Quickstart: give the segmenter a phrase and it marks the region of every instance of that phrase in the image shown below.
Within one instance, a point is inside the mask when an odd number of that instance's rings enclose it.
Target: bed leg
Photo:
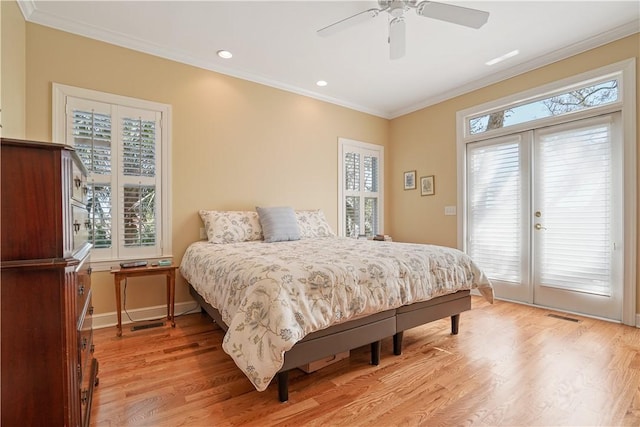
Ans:
[[[396,333],[393,337],[393,347],[394,355],[401,355],[402,353],[402,349],[403,331],[401,331]]]
[[[459,331],[459,328],[460,314],[456,314],[456,315],[451,316],[451,331],[452,335],[457,335]]]
[[[282,371],[277,374],[278,388],[278,393],[280,402],[288,402],[288,383],[289,371]]]
[[[381,350],[381,346],[382,342],[381,341],[378,341],[371,343],[371,364],[376,366],[379,365],[380,359]]]

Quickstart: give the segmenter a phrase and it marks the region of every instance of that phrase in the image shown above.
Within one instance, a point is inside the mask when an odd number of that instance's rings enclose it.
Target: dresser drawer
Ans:
[[[72,220],[73,252],[78,250],[88,241],[91,225],[88,212],[85,206],[74,204],[72,204]]]
[[[76,273],[76,314],[78,321],[78,327],[80,329],[83,312],[91,305],[90,301],[91,283],[91,272],[92,274],[90,259],[90,255],[87,255],[81,262],[77,268]]]
[[[79,381],[81,384],[85,384],[89,373],[89,361],[93,358],[94,348],[93,339],[92,318],[93,308],[90,304],[84,314],[83,320],[78,331],[78,347],[80,368],[79,373]]]
[[[72,177],[71,181],[72,191],[72,198],[77,201],[83,204],[87,203],[88,192],[87,181],[87,176],[83,172],[80,167],[76,162],[73,162],[72,171]]]

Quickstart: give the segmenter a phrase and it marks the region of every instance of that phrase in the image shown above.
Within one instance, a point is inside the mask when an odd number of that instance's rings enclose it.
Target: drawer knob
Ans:
[[[78,289],[78,293],[80,296],[84,295],[85,289],[84,285],[81,285]]]
[[[75,221],[73,225],[74,230],[76,233],[80,231],[80,224],[77,219],[76,221],[75,219]]]
[[[80,188],[82,183],[82,181],[80,177],[76,176],[75,178],[74,176],[74,183],[76,188]]]
[[[90,392],[86,389],[83,389],[81,393],[81,401],[82,405],[86,405],[88,401],[89,393]]]
[[[87,347],[88,341],[86,337],[82,339],[82,343],[81,347],[82,351],[85,351]]]
[[[92,305],[88,310],[89,315],[93,315],[94,311],[94,307]]]

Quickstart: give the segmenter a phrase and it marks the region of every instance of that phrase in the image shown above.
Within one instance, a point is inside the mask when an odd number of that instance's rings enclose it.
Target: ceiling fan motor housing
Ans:
[[[392,16],[396,18],[403,16],[404,12],[409,9],[409,1],[405,0],[379,0],[379,4],[382,9],[387,9],[387,12]]]

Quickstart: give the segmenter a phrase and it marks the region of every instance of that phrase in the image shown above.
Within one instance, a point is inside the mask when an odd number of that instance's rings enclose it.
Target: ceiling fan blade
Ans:
[[[423,1],[416,6],[416,10],[417,14],[426,17],[445,21],[477,29],[483,26],[487,21],[489,16],[489,12],[454,5],[428,1]]]
[[[391,20],[389,26],[389,35],[390,55],[390,59],[397,59],[401,58],[405,55],[406,45],[406,25],[403,17],[398,17]]]
[[[325,27],[317,31],[317,34],[324,37],[332,35],[347,28],[362,22],[364,22],[376,17],[380,13],[381,9],[372,8],[356,14],[341,20]]]

